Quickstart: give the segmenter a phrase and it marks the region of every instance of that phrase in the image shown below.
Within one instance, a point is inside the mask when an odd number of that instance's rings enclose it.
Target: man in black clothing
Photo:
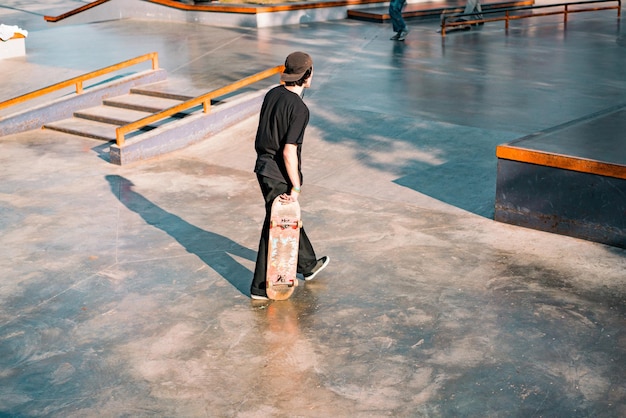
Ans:
[[[255,144],[257,156],[255,171],[265,201],[266,215],[261,235],[254,275],[251,287],[251,298],[256,299],[267,299],[266,285],[267,257],[271,206],[274,199],[279,196],[285,202],[298,201],[303,178],[301,170],[301,152],[305,130],[309,120],[309,111],[302,99],[304,88],[310,88],[313,70],[312,59],[308,54],[301,52],[294,52],[286,58],[284,71],[281,75],[281,80],[284,84],[273,88],[266,95],[261,109]],[[329,263],[329,257],[316,258],[315,252],[303,228],[300,228],[300,235],[297,271],[302,274],[305,280],[311,280]]]

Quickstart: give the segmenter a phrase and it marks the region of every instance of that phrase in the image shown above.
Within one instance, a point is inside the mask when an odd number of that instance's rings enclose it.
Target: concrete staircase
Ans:
[[[258,90],[252,89],[245,89],[212,102],[210,112],[205,113],[201,104],[161,120],[132,133],[126,134],[124,145],[111,144],[109,151],[110,163],[121,165],[162,155],[188,146],[203,140],[259,112],[263,98],[268,88],[259,86]],[[100,135],[106,140],[115,141],[115,130],[117,126],[138,120],[144,117],[188,100],[193,97],[170,92],[166,85],[153,84],[131,89],[128,94],[114,97],[103,101],[102,105],[75,112],[74,117],[69,120],[60,121],[54,129],[69,129],[73,127],[82,134]]]
[[[209,113],[204,113],[201,105],[173,115],[126,135],[124,145],[118,146],[116,142],[116,128],[138,120],[196,97],[172,92],[166,81],[135,87],[126,94],[103,99],[101,105],[88,107],[74,111],[72,117],[46,123],[44,128],[111,142],[109,150],[109,159],[111,163],[121,165],[162,155],[185,147],[205,139],[257,113],[267,88],[256,90],[245,89],[240,92],[213,102]]]
[[[116,141],[115,131],[117,127],[133,122],[181,103],[194,97],[177,94],[167,93],[165,81],[148,86],[132,88],[129,93],[103,100],[102,105],[74,111],[73,117],[48,123],[43,126],[44,128],[71,134],[108,141]],[[201,107],[180,113],[151,125],[145,127],[134,135],[152,130],[173,121],[182,119],[196,111],[200,111]],[[158,90],[159,85],[164,85],[163,91]]]
[[[144,160],[171,152],[207,138],[257,113],[267,90],[273,85],[270,79],[226,95],[211,103],[210,112],[204,113],[202,105],[198,105],[125,135],[125,142],[121,145],[116,144],[116,128],[138,120],[204,94],[187,87],[183,88],[175,82],[170,83],[163,69],[146,71],[115,79],[84,90],[81,94],[68,94],[7,116],[0,116],[0,137],[33,129],[43,128],[79,136],[110,142],[109,159],[111,163],[121,165],[136,161]]]

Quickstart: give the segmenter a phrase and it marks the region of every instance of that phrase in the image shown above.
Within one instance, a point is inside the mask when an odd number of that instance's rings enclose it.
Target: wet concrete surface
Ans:
[[[479,31],[451,34],[442,42],[435,22],[414,23],[406,43],[393,43],[386,25],[346,21],[257,30],[222,29],[186,24],[127,21],[35,29],[27,39],[27,58],[0,61],[2,99],[156,49],[174,87],[198,92],[280,63],[291,50],[309,50],[315,61],[314,85],[305,98],[313,114],[304,147],[303,218],[318,254],[331,256],[331,264],[317,281],[301,283],[293,298],[285,302],[252,302],[248,295],[264,207],[253,172],[255,117],[200,144],[155,160],[117,168],[106,160],[107,143],[43,130],[0,138],[0,271],[0,414],[8,416],[337,417],[359,416],[492,417],[618,417],[626,415],[626,252],[614,247],[493,222],[497,145],[626,102],[623,74],[626,54],[614,11],[572,16],[566,30],[549,17],[516,23],[507,35],[502,26],[487,24]],[[23,14],[0,9],[3,21]]]

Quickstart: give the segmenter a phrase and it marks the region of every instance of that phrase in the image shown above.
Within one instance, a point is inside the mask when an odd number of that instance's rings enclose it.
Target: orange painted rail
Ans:
[[[49,16],[44,16],[44,20],[51,22],[56,22],[69,17],[77,14],[94,7],[107,2],[110,0],[98,0],[93,2],[86,4],[76,9],[70,11],[61,15],[55,17]]]
[[[506,29],[508,30],[510,21],[534,17],[546,16],[564,14],[564,23],[566,23],[568,18],[568,14],[574,13],[617,9],[617,13],[618,19],[621,15],[621,0],[591,0],[572,3],[563,3],[535,6],[527,6],[504,10],[486,11],[481,13],[483,16],[506,13],[504,16],[487,17],[480,19],[471,19],[478,13],[463,14],[465,13],[452,14],[442,17],[441,24],[441,34],[444,38],[446,33],[446,28],[453,28],[457,26],[464,26],[474,24],[498,21],[505,21]],[[563,6],[562,10],[524,14],[516,14],[512,15],[511,13],[517,13],[528,10],[534,11],[539,9],[554,8]],[[606,3],[609,2],[616,2],[616,5],[595,7],[577,8],[571,8],[578,6],[599,3]],[[458,19],[461,18],[469,18],[461,22],[449,20],[453,19]]]
[[[141,56],[106,67],[89,73],[66,80],[14,98],[0,103],[0,109],[1,109],[36,98],[43,96],[46,94],[68,87],[75,86],[77,95],[83,93],[83,83],[88,80],[134,65],[151,60],[153,70],[158,69],[158,53],[153,52]]]
[[[152,123],[156,122],[199,105],[202,104],[204,113],[210,112],[211,100],[225,95],[281,72],[284,70],[284,66],[280,65],[255,74],[223,87],[171,107],[162,111],[125,125],[121,126],[116,129],[116,144],[121,147],[125,142],[125,135],[129,133],[145,127]]]
[[[522,148],[509,145],[501,145],[496,147],[496,155],[498,158],[527,163],[550,167],[585,173],[617,178],[626,179],[626,166],[582,158],[578,158],[564,155]]]

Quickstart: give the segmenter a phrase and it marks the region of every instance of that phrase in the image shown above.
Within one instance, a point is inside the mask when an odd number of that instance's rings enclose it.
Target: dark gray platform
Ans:
[[[495,213],[495,219],[499,221],[604,243],[622,248],[626,247],[626,142],[624,138],[626,131],[626,106],[620,106],[582,118],[547,131],[535,134],[497,147],[498,167]]]

